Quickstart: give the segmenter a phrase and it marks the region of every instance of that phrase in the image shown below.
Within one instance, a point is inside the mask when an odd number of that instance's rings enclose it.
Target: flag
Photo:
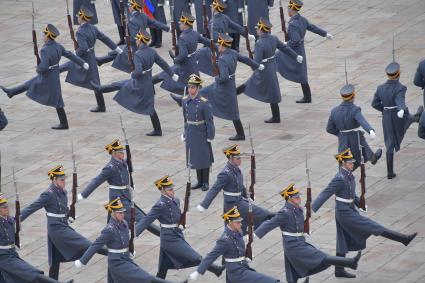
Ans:
[[[154,6],[151,1],[152,0],[143,0],[145,5],[144,6],[144,12],[147,14],[149,18],[154,19],[154,14],[155,10]]]

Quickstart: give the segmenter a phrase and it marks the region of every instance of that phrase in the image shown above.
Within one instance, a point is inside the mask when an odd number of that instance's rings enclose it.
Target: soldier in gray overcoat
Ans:
[[[387,178],[391,179],[395,177],[393,162],[394,162],[394,152],[399,151],[402,141],[407,130],[413,122],[419,122],[420,116],[423,111],[423,106],[419,107],[416,114],[412,115],[410,114],[405,102],[405,95],[407,88],[399,82],[400,72],[400,64],[393,62],[386,67],[386,73],[388,78],[387,82],[378,86],[371,104],[373,108],[374,108],[382,113],[382,119],[384,138],[386,149],[387,171]]]
[[[154,6],[154,11],[153,15],[155,19],[156,20],[164,24],[167,24],[167,22],[164,9],[165,0],[152,0],[153,8]],[[149,46],[151,47],[160,48],[162,45],[162,29],[156,28],[151,28],[150,31],[151,37],[152,35],[152,40]]]
[[[272,8],[274,4],[274,0],[246,0],[247,4],[248,20],[248,30],[250,34],[255,34],[256,30],[256,26],[260,18],[263,18],[269,20],[269,8]]]
[[[122,51],[110,38],[100,31],[97,27],[90,23],[93,16],[93,14],[90,9],[83,5],[78,12],[78,20],[80,25],[76,33],[77,43],[78,41],[78,47],[75,52],[77,55],[90,65],[88,72],[72,62],[68,62],[60,66],[61,72],[67,70],[68,73],[65,81],[77,86],[89,89],[93,89],[90,81],[100,85],[99,73],[95,53],[95,44],[98,38],[101,41],[111,49],[118,53],[122,53]],[[104,99],[102,93],[94,90],[97,103],[98,105],[90,110],[92,112],[105,112],[106,110]]]
[[[277,64],[279,73],[288,80],[301,84],[303,95],[303,99],[295,101],[298,103],[311,103],[311,91],[308,83],[307,68],[307,61],[304,46],[304,39],[306,31],[310,31],[323,37],[326,37],[331,40],[333,36],[322,29],[308,22],[308,20],[299,14],[299,12],[303,4],[302,0],[290,0],[288,6],[288,15],[291,17],[288,23],[288,35],[289,39],[287,43],[297,54],[301,55],[304,59],[302,64],[298,64],[294,59],[281,52],[277,52]]]
[[[37,76],[24,83],[13,88],[7,88],[3,86],[0,86],[7,95],[10,98],[25,91],[27,91],[26,95],[31,99],[41,104],[48,106],[55,107],[60,121],[59,125],[51,127],[54,129],[67,129],[69,128],[64,106],[61,89],[59,66],[59,62],[62,56],[67,58],[86,70],[89,70],[89,65],[71,52],[67,50],[55,40],[59,33],[58,29],[49,23],[43,31],[44,35],[43,39],[45,43],[40,52],[41,63],[36,68]]]
[[[106,244],[108,251],[108,283],[119,283],[123,282],[130,283],[172,283],[170,282],[156,277],[148,273],[137,265],[134,261],[135,254],[131,254],[129,251],[129,230],[128,223],[125,219],[124,213],[126,210],[119,197],[105,205],[105,208],[111,216],[110,220],[107,225],[102,231],[100,235],[80,258],[74,262],[76,267],[80,268],[87,264],[96,252],[97,252]]]
[[[73,229],[68,222],[74,220],[68,216],[69,211],[67,193],[65,189],[66,179],[64,168],[61,166],[57,166],[48,172],[48,176],[52,181],[47,190],[43,192],[37,200],[22,210],[21,217],[22,222],[28,218],[32,214],[42,208],[46,210],[47,224],[48,256],[49,266],[49,277],[57,280],[59,275],[60,262],[66,262],[73,261],[79,258],[87,249],[90,246],[91,242]],[[107,255],[107,251],[103,249],[97,252],[103,255]]]
[[[423,139],[425,139],[425,113],[424,111],[421,115],[418,128],[418,136]]]
[[[15,227],[16,225],[15,218],[9,215],[9,209],[7,200],[0,192],[0,268],[0,282],[11,283],[57,283],[58,281],[45,276],[42,271],[36,268],[20,258],[15,245]],[[65,282],[70,283],[74,281],[72,280]]]
[[[183,234],[182,229],[179,225],[181,215],[180,204],[180,200],[175,195],[173,182],[170,177],[166,175],[154,183],[157,188],[161,193],[161,197],[152,208],[145,218],[136,225],[136,236],[139,236],[154,220],[159,220],[161,228],[160,245],[160,251],[157,277],[165,279],[169,269],[180,269],[198,266],[201,262],[202,256],[193,249],[186,241]],[[213,264],[207,269],[218,277],[220,277],[224,267]]]
[[[4,113],[0,107],[0,131],[4,129],[8,124],[8,120],[5,114]]]
[[[189,13],[190,15],[191,11],[191,0],[170,0],[172,1],[168,1],[173,4],[173,17],[174,23],[178,23],[181,16],[183,12]],[[176,27],[177,37],[179,37],[181,32],[180,27],[177,25]]]
[[[196,169],[197,175],[197,184],[192,187],[192,189],[197,189],[202,188],[203,192],[209,190],[209,176],[210,168],[214,160],[211,143],[215,136],[215,129],[211,105],[206,98],[203,97],[198,94],[199,90],[202,86],[202,81],[200,77],[193,73],[188,82],[188,94],[183,99],[184,132],[182,138],[186,144],[186,152],[188,156],[190,151],[190,160],[188,160],[191,169]]]
[[[173,73],[171,68],[162,57],[161,58],[155,50],[147,45],[152,37],[144,30],[142,30],[136,35],[137,39],[137,44],[139,48],[134,57],[135,70],[131,74],[131,79],[112,83],[112,84],[104,86],[96,86],[97,89],[103,93],[119,90],[113,99],[119,104],[128,110],[140,114],[150,116],[153,127],[153,130],[145,135],[149,136],[162,136],[161,124],[154,106],[155,98],[155,91],[152,78],[152,72],[153,64],[155,63],[161,67],[171,77],[176,81],[178,80],[179,76]]]
[[[257,63],[265,65],[265,71],[255,71],[247,82],[237,87],[237,94],[244,92],[246,95],[256,100],[270,104],[272,115],[270,119],[263,121],[266,123],[280,123],[280,112],[278,103],[281,103],[281,92],[276,72],[277,72],[275,53],[277,48],[292,58],[297,59],[298,63],[302,63],[303,57],[299,55],[291,48],[282,42],[275,36],[271,34],[272,25],[266,18],[260,18],[260,19],[257,25],[257,33],[258,39],[255,44],[255,48],[254,59]]]
[[[239,211],[239,207],[234,206],[225,212],[222,216],[225,222],[225,226],[224,231],[220,238],[216,241],[216,244],[212,251],[205,256],[196,271],[190,274],[189,278],[191,282],[198,280],[199,275],[203,275],[208,268],[218,257],[223,256],[226,270],[226,283],[273,283],[281,281],[264,274],[257,272],[248,265],[248,261],[245,257],[245,245],[243,237],[242,223],[243,219],[241,216],[243,214]]]
[[[419,64],[416,71],[413,82],[415,85],[423,89],[423,105],[425,108],[425,60],[424,58]]]
[[[79,25],[81,24],[78,19],[79,17],[78,13],[82,5],[86,7],[90,10],[93,15],[88,21],[90,24],[95,25],[98,23],[98,19],[96,10],[95,3],[96,0],[73,0],[73,24],[75,25]]]
[[[203,4],[205,1],[207,17],[207,23],[211,17],[211,7],[213,0],[194,0],[195,12],[196,19],[197,23],[196,30],[199,33],[205,36],[206,36],[206,31],[204,31],[204,19]]]
[[[288,282],[295,283],[301,278],[309,276],[320,272],[330,267],[331,265],[338,266],[348,267],[353,269],[357,269],[357,264],[362,252],[359,251],[356,257],[352,258],[338,257],[328,255],[307,242],[304,235],[304,215],[303,208],[300,206],[301,202],[301,195],[298,189],[294,188],[295,184],[293,182],[279,193],[286,201],[284,206],[273,218],[262,223],[255,231],[255,237],[262,238],[268,233],[278,227],[281,229],[284,253],[286,278]]]
[[[128,10],[128,0],[111,0],[109,2],[111,6],[115,24],[116,24],[118,30],[120,41],[116,44],[119,45],[125,44],[125,31],[122,22],[120,11],[120,2],[123,1],[124,3],[124,9],[125,9],[124,13],[125,15]]]
[[[120,143],[118,139],[115,139],[109,144],[105,146],[106,151],[111,155],[111,159],[102,169],[99,175],[90,181],[81,193],[78,194],[78,201],[82,201],[87,198],[101,185],[106,181],[109,186],[109,202],[119,197],[127,210],[125,214],[126,221],[129,222],[131,217],[130,213],[131,201],[131,197],[129,189],[129,178],[128,165],[125,156],[125,147]],[[142,210],[137,207],[135,214],[135,219],[137,223],[146,215]],[[159,228],[155,225],[151,225],[148,229],[150,232],[158,236],[160,233]]]
[[[208,209],[211,204],[220,191],[223,190],[223,212],[227,211],[234,206],[237,206],[244,219],[242,229],[245,235],[247,232],[247,225],[249,205],[247,191],[244,182],[242,173],[240,169],[241,161],[240,150],[239,146],[236,144],[224,149],[223,152],[227,157],[228,161],[225,167],[218,175],[216,181],[203,200],[197,207],[197,208],[201,213]],[[258,205],[252,204],[254,223],[254,227],[258,227],[263,222],[273,217],[274,213],[260,207]]]
[[[331,196],[335,195],[335,216],[337,236],[336,251],[336,255],[344,257],[348,251],[358,251],[366,248],[366,241],[371,235],[380,236],[402,243],[406,246],[416,237],[417,233],[407,235],[387,229],[380,224],[360,214],[356,207],[359,207],[360,199],[356,194],[356,184],[355,177],[352,173],[354,166],[355,160],[349,148],[335,156],[340,166],[338,172],[328,185],[317,197],[312,204],[312,209],[315,213]],[[355,278],[356,276],[345,271],[343,267],[335,267],[335,277]]]
[[[356,161],[355,166],[355,170],[361,163],[363,157],[363,162],[371,161],[374,166],[382,155],[382,150],[379,149],[375,152],[372,151],[364,136],[364,132],[359,128],[362,127],[369,135],[373,140],[376,136],[375,131],[366,120],[361,112],[361,108],[353,103],[356,95],[354,86],[348,83],[339,91],[343,101],[340,105],[333,108],[329,117],[326,129],[327,132],[338,137],[338,151],[340,152],[348,148],[350,148]]]
[[[228,140],[245,140],[245,135],[241,120],[240,120],[236,90],[235,71],[236,73],[237,62],[239,61],[249,66],[254,70],[258,69],[260,71],[264,70],[264,65],[258,63],[246,56],[241,55],[234,50],[230,49],[231,44],[233,39],[229,36],[221,33],[218,40],[218,50],[220,54],[217,64],[219,72],[215,77],[215,82],[207,87],[200,90],[200,94],[208,99],[211,103],[214,116],[228,120],[232,120],[237,134]]]
[[[226,0],[225,2],[227,6],[223,13],[229,17],[232,21],[240,25],[241,26],[243,26],[243,17],[242,13],[244,12],[244,0]],[[240,32],[239,34],[238,30],[234,30],[230,28],[228,31],[229,35],[233,38],[233,40],[231,48],[239,52]]]

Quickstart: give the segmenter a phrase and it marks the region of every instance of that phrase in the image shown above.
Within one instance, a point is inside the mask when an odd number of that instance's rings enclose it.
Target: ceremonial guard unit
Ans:
[[[309,277],[335,266],[334,277],[355,278],[345,269],[361,270],[362,253],[370,236],[380,236],[407,246],[417,237],[416,227],[408,227],[408,234],[391,230],[359,212],[367,212],[365,163],[377,164],[382,155],[382,149],[372,150],[367,140],[376,138],[376,131],[362,113],[362,108],[354,103],[359,89],[349,82],[346,62],[345,67],[345,84],[340,90],[341,103],[331,109],[325,130],[339,139],[335,157],[338,163],[336,174],[322,191],[312,195],[307,157],[306,166],[308,184],[305,205],[302,205],[302,190],[293,183],[281,189],[279,195],[285,200],[280,210],[270,212],[265,203],[255,203],[256,161],[251,125],[242,125],[238,101],[241,94],[270,105],[272,117],[263,122],[270,124],[280,123],[282,94],[278,76],[301,85],[303,96],[297,103],[312,103],[312,95],[308,78],[305,41],[307,31],[332,40],[334,35],[308,21],[301,13],[304,3],[300,0],[288,0],[286,12],[281,0],[278,6],[271,0],[109,0],[119,39],[117,44],[96,25],[106,19],[96,9],[97,2],[93,0],[73,0],[71,16],[66,0],[68,27],[75,52],[68,51],[57,40],[61,32],[51,23],[42,30],[44,45],[38,50],[33,11],[33,39],[36,62],[36,76],[22,84],[12,87],[0,86],[9,98],[24,92],[31,100],[56,109],[60,123],[51,129],[70,129],[61,89],[60,73],[67,72],[65,82],[94,92],[96,106],[90,112],[106,112],[104,93],[116,92],[113,100],[130,112],[149,116],[154,130],[146,134],[156,142],[163,133],[155,101],[163,98],[156,95],[155,86],[166,90],[182,109],[176,107],[183,119],[179,133],[185,149],[185,166],[188,175],[183,202],[178,198],[172,175],[166,175],[154,182],[159,198],[146,213],[135,202],[135,194],[143,197],[134,184],[132,155],[123,120],[120,114],[123,139],[114,139],[104,147],[110,158],[94,179],[91,172],[84,172],[92,179],[78,192],[74,151],[73,156],[72,192],[67,193],[65,168],[60,164],[47,172],[50,183],[37,199],[21,210],[14,168],[13,181],[16,192],[15,217],[10,216],[8,198],[0,191],[0,283],[59,282],[60,263],[71,262],[84,273],[90,268],[89,262],[96,253],[107,257],[107,267],[103,271],[108,283],[138,282],[149,283],[171,282],[166,279],[169,270],[193,269],[183,282],[206,282],[202,276],[208,271],[229,283],[253,283],[284,282],[249,266],[253,257],[253,246],[274,229],[279,228],[282,237],[283,259],[281,277],[290,283],[309,282]],[[418,137],[425,140],[425,113],[422,105],[412,114],[406,104],[406,87],[401,82],[401,66],[396,62],[393,36],[393,61],[384,69],[387,81],[377,87],[369,105],[381,113],[384,138],[388,180],[395,178],[394,153],[399,151],[406,132],[413,123],[418,123]],[[196,229],[185,222],[192,190],[202,195],[194,213],[198,214],[219,209],[223,222],[223,232],[208,253],[202,254],[192,247],[184,233],[186,229]],[[49,276],[19,256],[21,224],[39,209],[45,209]],[[93,243],[69,225],[75,221],[77,204],[92,205],[87,199],[106,182],[109,195],[104,197],[107,214],[106,225]],[[331,197],[335,199],[336,247],[334,256],[308,243],[311,218]],[[237,134],[227,139],[234,142],[249,139],[251,153],[243,153],[239,144],[223,144],[224,162],[219,158],[222,169],[210,185],[210,174],[214,160],[212,143],[220,129],[216,129],[214,116],[232,122]],[[153,234],[159,246],[157,275],[152,275],[136,263],[137,242],[145,241],[140,235],[146,230]],[[109,62],[114,69],[126,73],[127,79],[101,85],[99,67]],[[421,89],[425,105],[425,59],[418,66],[412,82]],[[273,26],[269,13],[274,9],[279,10],[284,38],[271,34]],[[163,48],[163,30],[171,37],[172,45],[167,47],[172,63],[161,57],[156,48]],[[238,61],[252,68],[249,76],[239,78]],[[97,40],[105,44],[110,51],[99,57],[95,51]],[[0,132],[10,123],[0,108]],[[250,160],[249,171],[245,179],[241,168],[243,159]],[[356,179],[353,173],[358,167],[360,176],[360,188],[356,191]],[[222,191],[223,207],[215,200]],[[196,182],[192,182],[191,173],[196,170]],[[161,68],[162,72],[154,73],[155,64]],[[61,57],[66,57],[70,61],[60,64]],[[347,257],[348,252],[355,252],[355,256]],[[205,80],[213,81],[206,87]],[[220,257],[221,264],[214,263]]]

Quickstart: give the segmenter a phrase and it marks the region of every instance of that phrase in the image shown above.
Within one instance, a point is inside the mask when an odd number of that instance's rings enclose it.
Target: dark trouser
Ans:
[[[272,122],[270,121],[280,122],[280,113],[279,104],[277,103],[270,103],[271,110],[272,116],[273,117],[269,120],[267,121]]]
[[[386,153],[387,169],[387,175],[388,179],[391,179],[395,177],[397,175],[394,172],[394,166],[393,168],[394,158],[394,153]]]
[[[68,123],[66,114],[64,108],[56,108],[56,109],[60,123],[59,126],[63,127],[64,128],[68,128]]]
[[[306,84],[301,84],[302,89],[303,93],[303,100],[306,102],[311,102],[312,98],[311,97],[311,91],[308,83],[304,83]]]
[[[236,136],[230,138],[230,140],[244,140],[245,138],[244,129],[240,119],[238,120],[233,120],[233,122],[236,132]]]
[[[165,279],[168,271],[168,269],[173,268],[173,264],[166,254],[163,258],[162,264],[159,268],[158,272],[156,276],[159,278]],[[218,277],[220,276],[224,268],[215,264],[211,264],[208,268],[207,270],[213,273]],[[202,258],[199,258],[199,259],[193,262],[189,262],[184,265],[185,268],[196,266],[198,266],[201,262]]]
[[[125,31],[123,26],[119,25],[117,25],[117,27],[119,35],[120,40],[119,41],[117,44],[117,45],[121,45],[125,43]]]
[[[160,122],[159,118],[156,111],[153,112],[155,113],[150,116],[154,131],[161,133],[162,133]]]
[[[98,91],[94,90],[96,91],[94,91],[97,104],[99,110],[101,110],[105,111],[106,108],[104,99],[103,94],[102,92]]]
[[[238,33],[230,33],[229,36],[231,36],[233,39],[232,46],[231,44],[231,49],[233,49],[239,52],[240,36],[240,34]]]
[[[244,84],[242,84],[236,88],[236,94],[239,95],[245,91],[246,85]]]
[[[197,183],[196,187],[202,187],[204,186],[209,187],[209,174],[210,168],[204,168],[202,169],[197,169],[196,171],[197,175],[197,179],[198,185]]]
[[[151,28],[150,31],[152,37],[151,42],[149,45],[150,47],[154,47],[152,46],[158,47],[162,46],[162,31],[161,29]]]

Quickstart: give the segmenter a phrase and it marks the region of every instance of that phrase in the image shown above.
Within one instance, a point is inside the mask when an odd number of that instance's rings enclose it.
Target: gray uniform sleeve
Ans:
[[[234,30],[235,31],[243,36],[247,36],[246,35],[244,31],[244,28],[240,25],[232,20],[226,15],[227,21],[228,29]]]
[[[109,227],[108,227],[103,230],[102,231],[100,236],[93,242],[80,259],[81,263],[85,265],[86,265],[96,252],[100,250],[105,244],[106,246],[113,236],[113,228]]]
[[[96,28],[96,38],[101,41],[112,50],[115,50],[117,47],[117,45],[107,36],[102,32],[100,31]]]
[[[201,35],[199,35],[198,39],[198,43],[200,43],[206,46],[209,46],[210,44],[210,39],[205,37]]]
[[[21,221],[23,221],[29,216],[40,209],[50,204],[51,200],[52,200],[51,195],[49,192],[43,192],[38,199],[28,206],[22,210],[21,215]]]
[[[219,83],[223,83],[231,79],[228,77],[231,75],[229,71],[229,69],[223,59],[218,59],[218,64],[219,74],[215,77],[215,81]]]
[[[373,129],[364,117],[361,112],[361,108],[359,107],[357,107],[354,114],[354,118],[367,133],[368,133]]]
[[[326,130],[328,133],[333,135],[338,136],[339,132],[339,131],[336,126],[336,125],[332,116],[332,111],[331,114],[329,117],[327,125]]]
[[[170,27],[154,19],[152,19],[148,17],[147,27],[148,26],[150,28],[154,28],[161,29],[168,32],[170,31]]]
[[[217,240],[216,244],[212,251],[205,256],[202,260],[200,264],[197,269],[198,274],[204,274],[210,265],[220,256],[224,254],[224,253],[227,249],[227,245],[225,240],[224,239],[220,239],[218,240]]]
[[[62,56],[63,56],[77,64],[77,65],[82,66],[85,62],[84,60],[77,56],[73,53],[67,50],[62,47]]]
[[[77,32],[76,34],[78,45],[78,47],[75,52],[76,52],[77,56],[82,56],[86,54],[88,49],[89,49],[88,42],[87,44],[87,39],[80,33],[82,32]]]
[[[147,215],[140,220],[136,225],[136,237],[137,237],[151,224],[157,219],[161,216],[162,212],[162,207],[159,205],[161,204],[155,204]]]
[[[260,65],[260,64],[246,56],[242,55],[238,53],[238,61],[243,63],[251,67],[253,71],[254,70],[257,69]]]
[[[293,47],[300,46],[303,39],[300,34],[297,27],[290,25],[288,27],[288,35],[289,39],[287,43],[291,48]]]
[[[263,222],[255,231],[255,235],[260,238],[264,237],[267,233],[278,227],[287,223],[288,219],[288,218],[285,214],[284,210],[281,210],[271,219]]]
[[[98,187],[107,180],[109,179],[112,174],[112,171],[110,167],[108,166],[107,166],[103,168],[100,174],[93,179],[86,187],[81,194],[82,194],[83,197],[86,198]]]
[[[173,76],[174,73],[173,72],[171,68],[166,61],[155,52],[155,63],[161,67],[169,76]]]
[[[342,186],[343,186],[343,180],[342,180],[338,178],[334,178],[328,185],[317,197],[313,202],[312,205],[312,211],[317,212],[322,205],[333,195],[334,195],[337,190]]]
[[[307,24],[307,30],[309,30],[309,31],[319,35],[323,37],[325,37],[327,33],[326,31],[319,27],[313,24],[310,24],[308,21]]]
[[[405,110],[406,108],[405,99],[405,95],[407,88],[404,86],[402,86],[398,91],[395,98],[395,102],[397,107],[397,110]]]
[[[373,108],[381,112],[383,111],[383,107],[382,102],[379,96],[378,92],[379,88],[378,88],[375,93],[371,105]]]
[[[285,53],[289,56],[295,59],[297,58],[298,54],[290,47],[286,44],[285,44],[281,41],[278,38],[277,40],[277,50],[278,48],[281,52]]]
[[[187,43],[183,40],[180,38],[179,37],[178,44],[178,49],[179,53],[178,56],[175,57],[174,61],[175,63],[180,64],[184,61],[187,60],[187,57],[189,54],[187,47]]]
[[[425,73],[424,75],[422,71],[424,71],[421,69],[422,61],[418,66],[418,67],[415,74],[413,82],[416,86],[423,88],[425,87]],[[425,61],[423,61],[424,63],[424,68],[425,66]]]
[[[135,70],[131,73],[131,77],[132,79],[136,79],[141,78],[141,77],[143,73],[143,69],[142,60],[140,57],[139,53],[136,52],[136,53],[133,59],[134,64],[135,68]]]
[[[205,103],[204,108],[204,115],[206,124],[207,138],[209,140],[213,140],[215,136],[215,127],[213,119],[212,108],[211,104],[209,103]]]
[[[40,63],[36,68],[36,72],[39,73],[43,73],[47,71],[48,71],[49,67],[49,63],[48,56],[46,49],[42,48],[40,51]]]
[[[227,183],[229,180],[229,176],[223,172],[220,172],[217,177],[217,179],[213,186],[210,190],[208,190],[207,194],[204,199],[200,205],[207,210],[214,199],[217,195]]]

